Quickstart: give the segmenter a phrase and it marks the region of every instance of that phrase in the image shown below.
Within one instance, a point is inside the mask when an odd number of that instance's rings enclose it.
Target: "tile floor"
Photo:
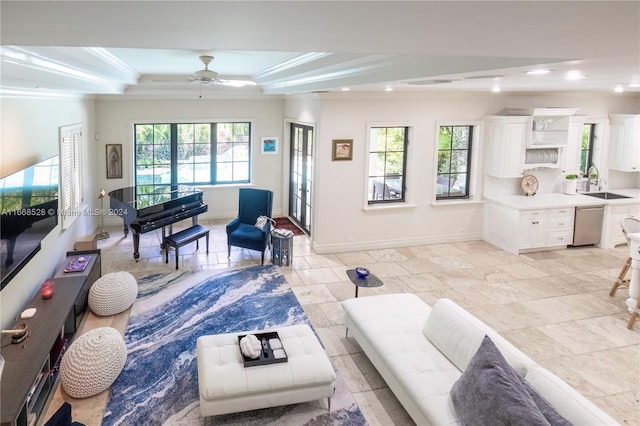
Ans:
[[[533,359],[565,380],[623,424],[640,425],[640,323],[631,331],[625,327],[629,316],[623,305],[629,291],[622,289],[613,298],[607,294],[627,254],[625,245],[611,250],[587,247],[514,256],[481,241],[430,245],[329,254],[316,254],[307,236],[295,236],[293,265],[281,269],[313,324],[333,361],[343,376],[370,425],[409,425],[413,422],[356,343],[345,338],[344,317],[340,302],[354,296],[354,287],[346,277],[345,270],[363,264],[384,281],[384,286],[371,289],[360,289],[360,296],[401,292],[415,293],[429,304],[439,298],[449,297],[494,328]],[[109,228],[110,238],[99,242],[103,258],[103,273],[127,269],[138,278],[152,272],[174,271],[173,258],[165,265],[158,232],[142,235],[139,262],[133,262],[131,236],[123,238],[122,228]],[[194,243],[181,249],[180,268],[210,269],[243,267],[260,263],[260,253],[233,248],[231,259],[227,259],[225,225],[228,221],[200,221],[211,229],[210,253],[206,256],[203,243],[197,253]],[[72,400],[58,389],[49,409],[50,414],[65,399],[74,405],[74,418],[89,425],[99,425],[107,398],[107,392],[85,400]],[[114,317],[101,318],[88,314],[83,329],[109,325],[125,331],[127,312]]]

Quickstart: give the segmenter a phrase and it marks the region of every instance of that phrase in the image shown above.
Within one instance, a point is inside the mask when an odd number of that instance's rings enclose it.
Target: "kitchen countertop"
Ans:
[[[612,205],[623,205],[640,203],[640,189],[636,188],[630,189],[618,189],[603,191],[627,196],[632,198],[608,200],[601,199],[579,193],[575,195],[569,195],[562,193],[540,193],[533,196],[517,195],[500,195],[496,196],[488,195],[484,195],[486,200],[498,203],[513,208],[521,210],[560,208],[583,206]]]

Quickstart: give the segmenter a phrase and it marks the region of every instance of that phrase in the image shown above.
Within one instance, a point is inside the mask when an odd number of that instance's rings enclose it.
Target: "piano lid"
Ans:
[[[111,191],[107,194],[113,198],[138,210],[164,204],[170,201],[174,201],[183,198],[193,196],[198,194],[202,194],[202,190],[194,187],[181,185],[174,189],[170,186],[156,186],[154,192],[148,193],[149,185],[138,186],[127,187]]]

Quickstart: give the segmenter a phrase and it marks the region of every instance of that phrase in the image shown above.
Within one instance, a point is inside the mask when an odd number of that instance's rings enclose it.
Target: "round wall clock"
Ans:
[[[526,175],[522,178],[521,182],[521,186],[527,196],[531,195],[535,195],[538,189],[538,181],[536,177],[532,175]]]

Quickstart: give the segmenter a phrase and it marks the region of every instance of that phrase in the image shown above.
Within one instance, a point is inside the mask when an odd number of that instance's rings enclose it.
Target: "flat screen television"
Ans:
[[[0,290],[4,288],[10,281],[29,261],[40,250],[42,239],[58,225],[59,156],[55,156],[0,179],[0,277],[1,281]]]

